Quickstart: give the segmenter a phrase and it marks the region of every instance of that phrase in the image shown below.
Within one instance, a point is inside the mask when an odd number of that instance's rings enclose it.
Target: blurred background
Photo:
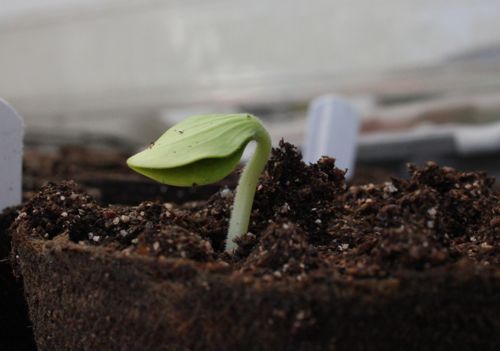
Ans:
[[[407,162],[421,163],[428,160],[464,169],[481,169],[500,176],[500,0],[438,0],[252,0],[0,0],[0,96],[10,102],[25,119],[27,148],[37,151],[57,147],[60,157],[71,161],[71,146],[104,146],[126,154],[154,140],[171,124],[193,114],[216,112],[250,112],[262,117],[276,143],[281,137],[301,147],[306,141],[308,107],[312,100],[325,94],[336,94],[360,116],[359,136],[356,141],[356,181],[377,181],[388,175],[403,173]],[[38,158],[33,167],[40,172],[42,165]]]

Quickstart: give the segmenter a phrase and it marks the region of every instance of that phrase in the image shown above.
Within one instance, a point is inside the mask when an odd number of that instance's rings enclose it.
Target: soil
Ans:
[[[491,190],[495,180],[481,173],[463,173],[447,167],[441,168],[431,161],[422,168],[409,165],[410,179],[394,179],[387,183],[347,187],[344,180],[344,172],[334,167],[334,159],[324,157],[316,164],[305,166],[298,151],[289,144],[282,143],[281,148],[275,150],[257,190],[249,233],[239,239],[235,257],[226,257],[222,252],[233,194],[227,187],[207,201],[177,206],[171,203],[145,202],[135,207],[115,206],[102,207],[73,182],[46,185],[23,209],[20,216],[32,230],[32,235],[42,239],[48,239],[67,234],[68,240],[85,245],[105,245],[124,252],[156,256],[185,257],[199,261],[212,261],[223,260],[253,274],[261,275],[281,267],[285,257],[303,263],[302,258],[315,259],[305,269],[331,268],[345,275],[360,277],[380,277],[393,276],[406,269],[417,270],[453,263],[465,258],[475,264],[484,266],[500,264],[500,209],[499,196]],[[273,254],[279,256],[279,262],[274,262]],[[295,275],[287,271],[284,275]]]
[[[292,145],[282,142],[273,154],[257,188],[249,232],[237,239],[238,248],[231,256],[223,250],[233,192],[225,187],[207,201],[176,205],[172,203],[144,202],[136,206],[102,206],[73,182],[46,185],[23,207],[14,224],[14,262],[24,280],[39,349],[149,349],[182,350],[186,349],[225,350],[237,349],[347,350],[406,349],[424,350],[473,349],[495,350],[500,346],[500,269],[500,198],[493,190],[494,180],[483,173],[465,173],[430,162],[420,168],[410,165],[408,179],[392,179],[384,183],[348,186],[332,158],[322,158],[316,164],[304,165],[300,154]],[[60,330],[69,323],[72,330]],[[117,323],[126,324],[117,330]]]

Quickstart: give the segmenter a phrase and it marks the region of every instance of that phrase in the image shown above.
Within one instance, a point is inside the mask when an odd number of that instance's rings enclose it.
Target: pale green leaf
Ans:
[[[179,186],[186,186],[210,184],[227,176],[237,165],[247,143],[254,138],[256,131],[263,129],[257,117],[247,114],[227,114],[225,115],[201,115],[188,118],[166,131],[158,140],[143,151],[129,158],[127,163],[131,168],[144,175],[162,183]]]

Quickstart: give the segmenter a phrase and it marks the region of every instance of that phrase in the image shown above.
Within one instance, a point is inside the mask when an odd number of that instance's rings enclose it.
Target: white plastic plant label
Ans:
[[[341,98],[333,95],[324,95],[313,100],[308,110],[306,138],[304,145],[304,161],[311,163],[317,162],[320,157],[324,156],[335,157],[337,168],[347,169],[347,179],[353,175],[359,131],[360,119],[359,115],[348,102]]]
[[[22,120],[13,108],[8,104],[4,100],[0,99],[0,211],[9,206],[17,205],[21,202],[22,188],[22,159],[23,147],[24,125]]]

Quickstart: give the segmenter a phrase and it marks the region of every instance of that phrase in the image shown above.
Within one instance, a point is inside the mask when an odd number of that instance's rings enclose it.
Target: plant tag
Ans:
[[[341,98],[333,95],[325,95],[314,99],[310,105],[308,112],[306,138],[304,146],[304,161],[307,163],[315,163],[322,155],[336,158],[336,166],[341,169],[348,169],[346,176],[349,179],[353,174],[356,155],[356,150],[359,131],[360,119],[359,115],[348,102]]]
[[[9,104],[0,98],[0,211],[9,206],[18,205],[21,201],[22,197],[22,158],[23,146],[24,124],[21,118]]]

